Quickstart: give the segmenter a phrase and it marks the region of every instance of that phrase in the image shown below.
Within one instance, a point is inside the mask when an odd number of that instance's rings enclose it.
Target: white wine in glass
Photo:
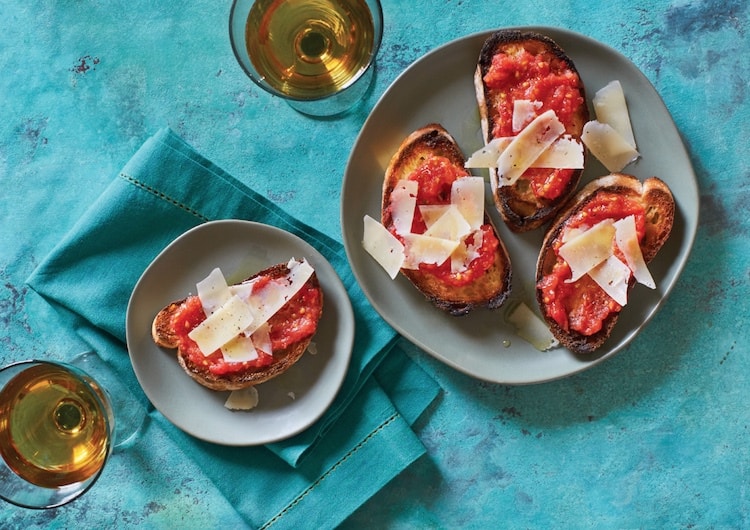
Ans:
[[[64,504],[78,497],[90,488],[100,475],[113,448],[114,420],[113,410],[106,392],[88,375],[74,366],[57,362],[36,360],[14,363],[0,370],[0,497],[16,505],[31,508],[50,508]]]
[[[379,0],[234,0],[230,15],[230,37],[235,55],[248,76],[261,88],[284,99],[294,108],[304,113],[317,116],[332,116],[346,111],[362,97],[370,85],[375,58],[381,42],[383,18]]]

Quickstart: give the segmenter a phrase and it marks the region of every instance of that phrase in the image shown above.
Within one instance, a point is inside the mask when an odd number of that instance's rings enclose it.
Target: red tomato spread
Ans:
[[[510,137],[516,134],[512,129],[512,120],[515,100],[537,101],[543,103],[538,113],[553,110],[569,132],[575,115],[585,103],[581,81],[577,74],[569,68],[565,62],[548,53],[535,55],[524,49],[512,53],[499,53],[494,56],[490,67],[483,79],[489,93],[487,99],[488,105],[494,105],[494,115],[497,116],[492,133],[495,138]],[[529,168],[521,178],[527,179],[535,196],[539,198],[555,199],[562,193],[576,170],[561,169]]]
[[[445,157],[435,155],[425,159],[421,165],[410,174],[408,179],[418,181],[418,187],[415,212],[411,232],[417,234],[425,233],[427,227],[419,211],[419,205],[450,205],[452,183],[458,178],[470,175],[467,171],[454,165],[450,160]],[[439,265],[423,263],[419,265],[420,271],[430,273],[445,283],[454,286],[462,286],[470,283],[483,274],[493,265],[495,252],[498,247],[499,242],[491,226],[487,224],[480,226],[483,233],[482,244],[478,251],[479,256],[470,262],[466,270],[452,273],[450,259]],[[473,235],[467,237],[466,244],[473,243]],[[401,238],[391,226],[390,231],[403,242]]]
[[[587,275],[574,282],[565,283],[571,276],[571,271],[567,263],[559,256],[558,251],[563,242],[561,238],[557,238],[553,247],[557,260],[551,271],[540,280],[538,288],[542,290],[545,312],[565,331],[572,330],[586,336],[592,335],[601,330],[605,319],[611,314],[621,311],[621,306],[611,298]],[[643,206],[637,199],[620,194],[608,192],[600,192],[583,208],[570,217],[563,227],[563,231],[576,228],[584,229],[589,228],[606,219],[618,220],[633,215],[635,216],[637,236],[640,242],[645,234],[645,214]],[[624,262],[624,258],[616,247],[615,253]]]
[[[204,366],[214,375],[222,375],[247,371],[251,369],[261,369],[273,363],[273,352],[264,352],[258,348],[258,358],[252,361],[230,363],[225,361],[219,349],[206,357],[198,346],[187,334],[206,319],[200,300],[196,295],[187,298],[172,318],[172,324],[179,341],[179,346],[196,366]],[[305,339],[315,333],[321,312],[320,291],[307,282],[297,294],[269,319],[271,346],[273,351],[278,351],[294,343]],[[273,279],[262,277],[257,280],[253,289],[259,289]]]

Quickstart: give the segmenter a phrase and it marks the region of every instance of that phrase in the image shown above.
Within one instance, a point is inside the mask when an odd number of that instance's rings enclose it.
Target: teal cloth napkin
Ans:
[[[302,237],[324,255],[338,273],[347,290],[355,313],[355,339],[349,371],[333,404],[317,423],[293,438],[262,447],[226,447],[199,441],[183,433],[150,407],[151,420],[137,444],[148,444],[152,429],[165,429],[176,445],[175,450],[184,452],[221,492],[252,527],[334,526],[426,451],[410,427],[440,391],[437,383],[416,365],[398,345],[398,336],[368,304],[351,271],[342,244],[302,223],[204,158],[170,129],[163,129],[146,141],[101,196],[29,277],[27,284],[66,314],[77,331],[145,402],[131,368],[125,347],[125,313],[130,294],[141,274],[161,250],[182,233],[206,221],[232,218],[250,220],[276,226]]]

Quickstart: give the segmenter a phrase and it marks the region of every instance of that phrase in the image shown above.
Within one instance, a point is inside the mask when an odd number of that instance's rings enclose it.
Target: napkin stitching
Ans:
[[[205,221],[209,221],[209,218],[181,202],[150,186],[131,176],[121,172],[120,177],[160,199],[170,203],[187,212]]]
[[[377,427],[372,431],[361,441],[350,450],[330,468],[286,506],[285,508],[261,527],[261,530],[270,527],[280,520],[283,516],[295,507],[321,483],[338,468],[342,465],[357,452],[374,437],[390,424],[398,418],[398,412],[394,412],[391,416],[386,419]]]

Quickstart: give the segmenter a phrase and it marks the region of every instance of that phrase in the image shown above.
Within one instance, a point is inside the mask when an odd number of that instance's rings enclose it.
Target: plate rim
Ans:
[[[126,342],[129,359],[137,380],[148,400],[167,421],[185,433],[197,439],[219,445],[243,447],[256,446],[283,441],[302,432],[319,420],[332,405],[339,393],[350,367],[356,327],[356,322],[352,304],[347,291],[338,273],[325,256],[312,245],[299,236],[274,225],[242,219],[219,219],[204,222],[188,229],[176,237],[161,250],[145,269],[134,286],[130,296],[126,312]],[[196,233],[212,230],[220,230],[225,226],[241,227],[242,230],[269,230],[286,239],[288,244],[297,247],[306,253],[311,249],[316,259],[328,267],[329,292],[325,292],[327,300],[335,299],[338,306],[337,314],[338,320],[334,325],[336,342],[343,341],[343,345],[331,354],[331,358],[337,355],[341,356],[337,361],[340,367],[334,379],[327,379],[321,387],[317,381],[313,387],[319,403],[314,413],[304,419],[295,423],[294,427],[264,436],[255,436],[242,440],[233,440],[201,430],[199,426],[186,425],[185,421],[177,421],[169,410],[165,413],[163,400],[153,398],[159,395],[151,388],[153,384],[146,384],[132,347],[137,333],[131,324],[144,283],[164,259],[188,238],[194,237]],[[196,383],[194,387],[196,393],[208,390]],[[150,330],[140,331],[141,337],[146,332],[150,338]],[[319,395],[324,389],[326,392],[322,400]],[[274,384],[271,379],[263,385]],[[341,326],[340,321],[344,321],[349,325]],[[252,414],[252,410],[239,414]],[[187,374],[179,373],[183,377],[188,378]],[[154,349],[163,350],[154,344]],[[284,408],[280,408],[278,413],[283,413]],[[164,300],[165,306],[171,300]],[[295,400],[290,400],[292,407]]]
[[[585,371],[609,359],[631,344],[666,302],[683,272],[693,250],[699,221],[700,199],[697,178],[684,141],[662,97],[648,78],[628,57],[609,45],[586,35],[564,28],[540,25],[526,25],[500,27],[473,32],[441,44],[421,55],[395,77],[380,97],[369,114],[354,142],[346,164],[343,178],[340,211],[340,221],[345,251],[354,276],[368,300],[378,313],[405,338],[439,361],[467,375],[486,382],[515,385],[538,384],[562,379]],[[346,234],[346,207],[344,202],[347,195],[346,190],[351,184],[351,172],[357,150],[383,105],[413,71],[434,57],[449,53],[452,49],[470,45],[475,40],[481,43],[494,33],[501,30],[532,31],[548,35],[555,41],[558,35],[577,42],[579,46],[592,46],[598,48],[597,53],[605,53],[616,57],[632,68],[636,74],[649,88],[669,117],[669,123],[678,136],[679,154],[689,168],[688,191],[690,206],[694,205],[683,220],[682,240],[676,254],[676,264],[671,268],[674,272],[671,282],[662,291],[657,301],[650,306],[643,319],[633,326],[619,342],[607,351],[581,363],[572,369],[553,375],[539,378],[511,379],[492,377],[468,368],[464,364],[435,351],[397,321],[374,300],[362,271],[356,266],[353,257],[356,246]],[[587,88],[587,104],[590,104],[591,95]],[[581,358],[571,352],[574,357]]]

